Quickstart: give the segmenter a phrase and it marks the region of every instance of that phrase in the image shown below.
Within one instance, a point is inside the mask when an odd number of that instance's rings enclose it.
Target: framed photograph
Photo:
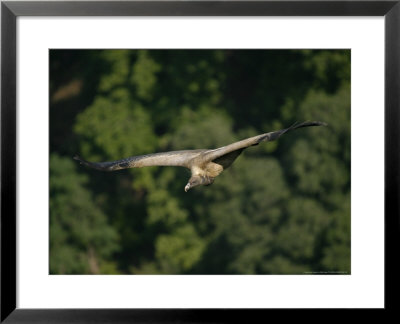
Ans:
[[[139,322],[143,321],[220,322],[274,309],[393,309],[395,301],[390,298],[398,283],[392,263],[398,244],[399,61],[400,7],[399,1],[252,1],[174,1],[74,2],[62,1],[36,2],[3,1],[1,7],[2,27],[1,136],[2,178],[1,219],[1,322]]]

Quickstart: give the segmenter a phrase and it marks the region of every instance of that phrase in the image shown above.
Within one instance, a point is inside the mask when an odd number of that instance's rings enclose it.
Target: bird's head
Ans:
[[[190,178],[186,186],[185,187],[185,192],[186,192],[190,189],[199,185],[205,185],[207,186],[212,184],[214,180],[214,178],[206,176],[200,175],[195,175]]]
[[[190,189],[197,186],[202,184],[203,182],[203,180],[201,176],[192,176],[189,180],[187,184],[184,189],[186,193],[189,189]]]

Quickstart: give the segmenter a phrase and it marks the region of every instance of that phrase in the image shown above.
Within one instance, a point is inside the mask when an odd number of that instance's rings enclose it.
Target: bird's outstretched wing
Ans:
[[[149,166],[178,166],[190,168],[189,162],[199,154],[207,150],[185,150],[181,151],[174,151],[135,156],[115,161],[103,162],[91,162],[84,160],[78,156],[74,156],[74,159],[80,161],[80,163],[87,166],[98,170],[107,171],[112,171],[129,168],[137,168]]]
[[[238,157],[243,150],[251,146],[257,145],[261,142],[266,141],[272,141],[277,139],[281,136],[287,132],[298,128],[312,126],[326,126],[327,124],[323,122],[315,121],[308,121],[310,122],[297,123],[292,126],[288,128],[272,132],[262,134],[239,141],[226,146],[221,147],[213,150],[210,150],[204,153],[203,156],[204,161],[213,161],[217,163],[222,165],[225,169],[232,164],[234,160]]]

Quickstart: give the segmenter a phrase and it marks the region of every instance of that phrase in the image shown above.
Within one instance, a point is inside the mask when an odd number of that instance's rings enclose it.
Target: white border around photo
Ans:
[[[219,18],[192,17],[188,18],[130,17],[112,18],[18,17],[17,73],[17,153],[17,211],[17,307],[24,308],[320,308],[382,308],[384,303],[384,17],[312,18],[280,18],[266,17],[244,18],[233,17]],[[351,275],[193,275],[189,276],[177,275],[48,275],[49,240],[48,153],[49,131],[49,52],[50,48],[129,48],[133,49],[168,48],[191,48],[330,49],[334,48],[351,49],[352,67],[351,132],[351,198]]]

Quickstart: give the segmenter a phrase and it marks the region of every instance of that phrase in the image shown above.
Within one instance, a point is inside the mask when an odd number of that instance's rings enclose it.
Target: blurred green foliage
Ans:
[[[50,50],[50,273],[55,274],[299,274],[313,272],[350,272],[350,50]],[[276,141],[247,149],[232,166],[218,177],[212,186],[195,188],[186,194],[183,189],[190,175],[188,170],[175,167],[151,167],[106,173],[86,168],[72,161],[73,154],[78,153],[88,160],[103,161],[162,151],[203,148],[214,148],[254,135],[290,126],[294,121],[319,120],[329,123],[328,127],[303,128],[288,134]]]
[[[50,225],[50,273],[84,273],[91,272],[96,273],[100,272],[115,271],[114,265],[108,263],[107,259],[118,247],[116,230],[109,225],[105,215],[94,202],[90,192],[83,187],[87,182],[87,176],[76,173],[74,163],[68,159],[62,158],[55,153],[50,155],[50,208],[51,212]]]

